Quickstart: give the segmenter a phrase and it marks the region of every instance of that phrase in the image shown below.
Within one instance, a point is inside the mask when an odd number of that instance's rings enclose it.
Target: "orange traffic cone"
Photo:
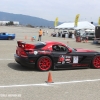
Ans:
[[[32,36],[31,39],[32,42],[34,40]]]
[[[48,73],[48,78],[47,83],[53,83],[52,78],[51,72]]]
[[[86,42],[88,42],[88,39],[86,39]]]
[[[27,39],[27,36],[25,36],[25,39]]]

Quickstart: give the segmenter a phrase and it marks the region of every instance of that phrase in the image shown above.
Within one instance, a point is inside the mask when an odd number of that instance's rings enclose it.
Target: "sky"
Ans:
[[[0,11],[5,12],[17,14],[20,14],[32,16],[42,18],[50,21],[54,21],[57,16],[59,20],[59,22],[73,22],[75,20],[75,16],[78,14],[80,14],[79,21],[89,21],[98,22],[98,20],[100,16],[100,0],[0,0]]]

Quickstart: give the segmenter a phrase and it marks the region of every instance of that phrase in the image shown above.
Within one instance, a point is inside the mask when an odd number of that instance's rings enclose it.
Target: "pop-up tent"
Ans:
[[[64,23],[54,28],[61,29],[66,29],[64,28],[71,29],[69,28],[74,29],[95,29],[95,26],[89,22],[87,21],[80,21],[82,22],[78,22],[78,26],[76,27],[74,27],[74,22],[72,23]]]

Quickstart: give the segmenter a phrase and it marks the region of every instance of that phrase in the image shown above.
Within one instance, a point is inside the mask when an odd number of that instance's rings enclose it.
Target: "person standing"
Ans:
[[[48,36],[48,29],[46,32]]]
[[[40,28],[39,33],[38,41],[41,41],[41,38],[43,34],[43,32]]]

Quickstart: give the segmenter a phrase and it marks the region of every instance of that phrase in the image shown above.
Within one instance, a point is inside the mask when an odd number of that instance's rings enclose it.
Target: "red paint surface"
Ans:
[[[96,56],[93,61],[93,64],[95,68],[100,68],[100,56]]]
[[[93,50],[83,49],[81,48],[76,48],[77,51],[75,52],[96,52]]]

